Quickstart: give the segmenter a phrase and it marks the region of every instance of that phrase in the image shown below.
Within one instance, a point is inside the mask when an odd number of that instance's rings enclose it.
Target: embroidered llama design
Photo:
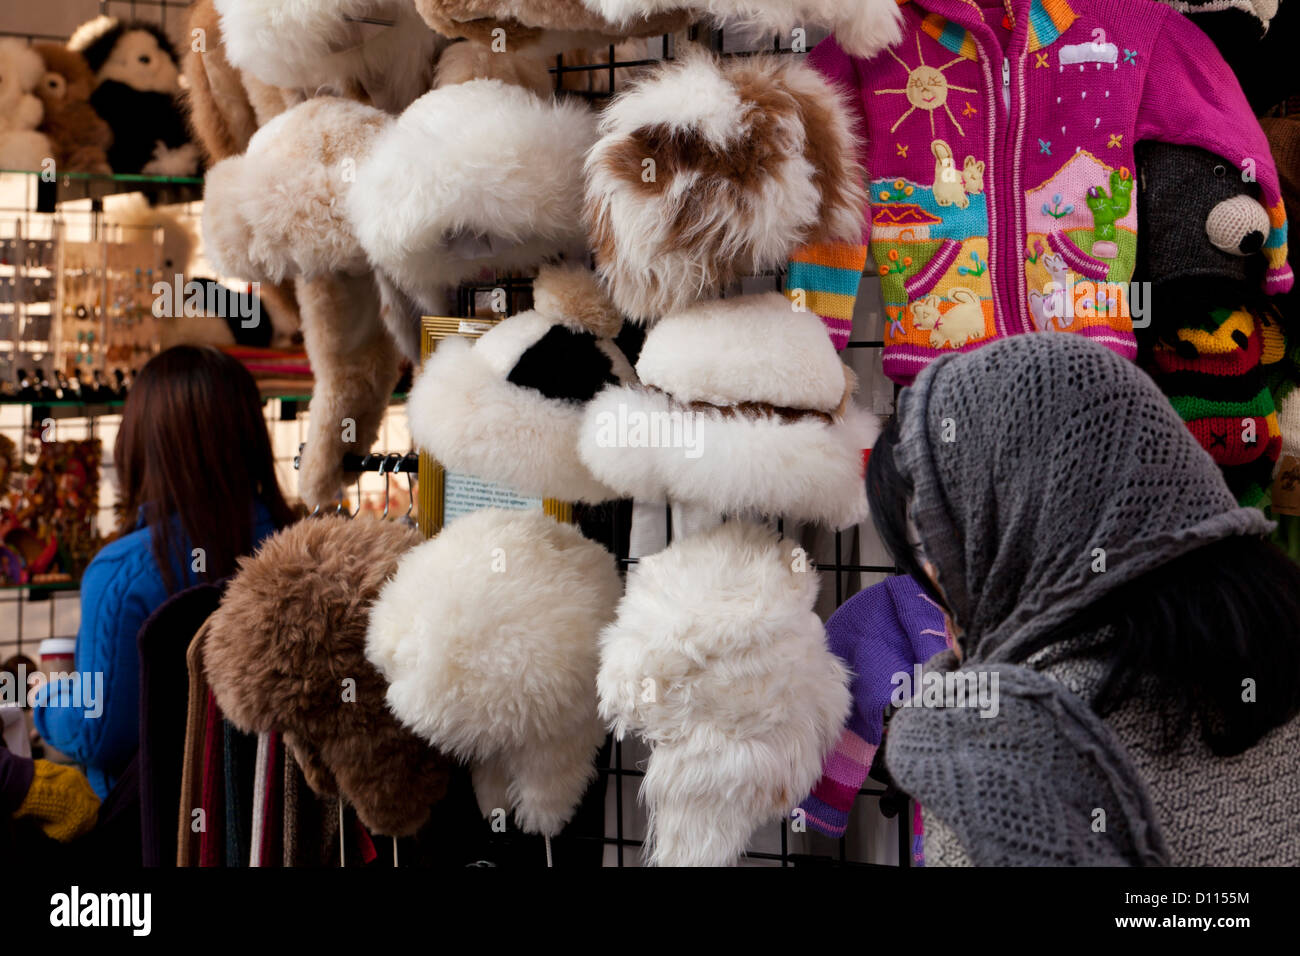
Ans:
[[[978,296],[970,290],[963,287],[958,287],[951,290],[949,297],[954,304],[947,313],[941,314],[939,310],[940,297],[936,294],[929,295],[911,304],[914,328],[931,331],[929,344],[931,348],[959,347],[974,339],[983,338],[985,331],[985,320]]]

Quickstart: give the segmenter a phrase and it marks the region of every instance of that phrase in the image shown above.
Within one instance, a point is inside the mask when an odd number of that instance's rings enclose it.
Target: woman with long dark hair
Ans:
[[[1224,865],[1300,864],[1300,568],[1263,538],[1272,526],[1259,511],[1238,507],[1219,470],[1151,381],[1135,367],[1081,336],[1025,335],[933,362],[900,397],[897,418],[877,443],[868,462],[868,492],[874,521],[894,559],[945,609],[954,647],[936,656],[889,721],[884,758],[892,776],[925,810],[926,865],[1133,864]]]
[[[67,682],[47,685],[38,699],[36,725],[46,742],[84,766],[93,787],[102,799],[138,749],[139,667],[136,636],[144,620],[172,594],[200,582],[220,579],[234,572],[238,557],[251,553],[261,539],[294,519],[275,478],[274,461],[255,382],[240,362],[210,347],[179,346],[160,353],[144,366],[129,392],[113,455],[120,476],[122,521],[118,537],[97,554],[85,572],[81,587],[81,620],[74,669],[83,687]]]

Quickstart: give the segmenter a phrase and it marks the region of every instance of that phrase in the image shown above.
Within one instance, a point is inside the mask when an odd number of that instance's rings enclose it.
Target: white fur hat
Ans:
[[[535,309],[503,320],[472,345],[461,337],[444,340],[425,364],[410,393],[408,404],[411,433],[418,447],[432,454],[444,466],[507,486],[523,494],[596,504],[619,496],[592,476],[577,454],[584,407],[605,385],[635,381],[635,372],[612,339],[622,323],[589,271],[573,268],[544,267],[534,284]]]
[[[439,88],[418,99],[378,138],[367,161],[361,164],[346,204],[357,234],[372,262],[418,303],[438,299],[445,289],[488,270],[532,268],[557,253],[586,254],[586,236],[581,224],[582,158],[595,138],[596,116],[584,105],[541,98],[527,90],[490,78]]]
[[[595,773],[593,757],[606,733],[595,710],[599,629],[612,620],[622,587],[613,556],[569,525],[560,524],[539,511],[485,509],[454,520],[438,536],[404,555],[392,580],[384,587],[371,611],[366,656],[390,682],[386,701],[401,722],[436,747],[471,763],[476,796],[483,815],[511,809],[524,832],[555,835],[569,819]]]
[[[842,528],[861,522],[867,516],[863,462],[879,431],[879,420],[853,405],[854,376],[839,360],[818,316],[796,311],[778,292],[703,303],[660,321],[648,332],[636,368],[641,383],[607,388],[588,405],[579,442],[580,457],[595,477],[627,497],[698,505],[708,510],[733,514],[754,512]]]
[[[753,830],[790,812],[818,780],[824,757],[838,738],[850,708],[847,671],[827,646],[824,629],[812,607],[818,590],[817,570],[804,562],[795,544],[748,522],[733,522],[675,541],[667,550],[643,559],[630,573],[616,621],[600,634],[601,665],[597,681],[601,714],[620,739],[630,730],[653,744],[640,794],[650,814],[649,861],[656,865],[730,865],[742,853]]]
[[[706,15],[721,25],[751,26],[788,36],[795,27],[823,27],[833,31],[839,44],[851,55],[867,58],[900,41],[902,20],[896,0],[583,0],[584,5],[616,23],[629,23],[667,11],[686,9]]]
[[[608,106],[601,117],[600,138],[588,155],[585,212],[599,271],[617,305],[632,319],[649,321],[716,294],[739,275],[783,266],[798,248],[808,243],[861,240],[867,202],[857,140],[839,92],[812,68],[791,57],[763,56],[723,60],[706,53],[693,53],[657,68]]]
[[[399,112],[430,88],[438,52],[448,42],[424,24],[410,0],[213,0],[220,19],[225,52],[231,64],[270,86],[303,91],[308,95],[364,93],[372,104],[388,112]]]
[[[343,199],[353,187],[357,170],[390,117],[377,109],[337,97],[321,97],[308,100],[272,119],[254,134],[244,154],[219,161],[206,175],[203,226],[206,257],[219,272],[246,280],[278,282],[297,274],[309,277],[338,272],[357,274],[369,272],[368,260],[344,213]]]

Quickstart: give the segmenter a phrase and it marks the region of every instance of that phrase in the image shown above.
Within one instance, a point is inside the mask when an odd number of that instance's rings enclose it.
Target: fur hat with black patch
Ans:
[[[577,455],[585,405],[605,386],[633,382],[636,375],[613,339],[621,327],[621,319],[590,272],[582,268],[546,266],[534,282],[535,309],[502,320],[473,344],[459,337],[441,342],[414,384],[407,403],[411,432],[418,447],[434,456],[443,466],[501,484],[523,494],[596,504],[619,496],[593,477]]]
[[[341,794],[368,828],[382,835],[403,836],[417,833],[447,789],[450,761],[400,725],[385,704],[386,681],[365,657],[365,640],[371,605],[403,555],[422,542],[419,533],[396,522],[328,517],[300,521],[265,540],[253,558],[242,558],[218,610],[211,618],[203,654],[208,681],[226,718],[245,733],[280,731],[314,791],[322,795]]]
[[[783,266],[794,249],[809,243],[861,240],[867,202],[854,132],[837,90],[809,67],[789,57],[764,56],[726,60],[698,52],[662,66],[614,100],[601,115],[601,137],[587,157],[586,215],[599,271],[617,305],[633,320],[652,320],[715,294],[740,275]]]
[[[616,24],[633,24],[674,11],[687,11],[693,16],[707,17],[720,27],[734,26],[768,30],[788,39],[795,28],[820,27],[832,31],[841,47],[854,57],[869,58],[900,41],[902,20],[896,0],[582,0],[583,4]]]
[[[628,498],[698,505],[709,511],[731,514],[759,513],[843,528],[865,520],[864,450],[873,446],[880,422],[852,402],[857,380],[838,357],[816,314],[796,311],[778,292],[701,303],[661,320],[648,332],[636,366],[639,383],[607,388],[588,404],[579,441],[580,457],[595,477]]]
[[[652,745],[640,794],[649,811],[649,863],[666,866],[720,866],[735,863],[755,829],[790,812],[820,778],[822,760],[837,740],[850,710],[847,670],[827,646],[823,625],[813,608],[818,589],[817,573],[798,546],[763,527],[742,521],[728,523],[675,541],[667,550],[642,559],[629,575],[617,619],[600,634],[599,711],[619,739],[631,731]]]
[[[206,258],[223,274],[251,281],[279,282],[297,275],[309,277],[333,273],[363,274],[369,271],[368,260],[344,212],[344,198],[354,186],[358,166],[365,161],[375,140],[392,118],[372,107],[337,97],[319,97],[307,100],[274,118],[254,134],[245,153],[218,162],[206,175],[203,226]]]
[[[323,93],[362,99],[389,113],[398,113],[431,88],[434,64],[447,39],[433,32],[421,19],[409,0],[310,0],[304,3],[281,0],[215,0],[228,62],[269,86],[300,91],[309,97]]]
[[[356,181],[345,202],[354,230],[371,261],[417,304],[441,300],[447,289],[475,276],[500,270],[533,268],[557,254],[585,255],[586,237],[581,220],[582,158],[596,136],[594,113],[584,105],[539,97],[528,90],[493,79],[478,79],[436,89],[417,100],[377,138],[367,159],[358,165]]]
[[[616,26],[580,0],[415,0],[416,7],[430,27],[448,37],[461,37],[485,44],[503,40],[507,52],[527,49],[547,57],[578,48],[607,46],[625,37],[641,37],[672,33],[685,28],[690,20],[688,13],[678,10],[631,18]]]
[[[389,679],[388,705],[402,723],[440,749],[469,762],[479,807],[486,818],[496,810],[511,811],[524,832],[553,836],[566,824],[596,772],[593,758],[606,733],[596,711],[597,640],[601,628],[612,620],[622,587],[613,556],[570,526],[558,523],[539,510],[484,509],[457,518],[431,540],[407,553],[371,611],[366,656]]]

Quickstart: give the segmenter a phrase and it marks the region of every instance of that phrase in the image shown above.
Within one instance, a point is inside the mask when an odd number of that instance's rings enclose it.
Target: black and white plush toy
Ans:
[[[200,152],[191,140],[178,101],[179,69],[175,52],[165,33],[154,24],[102,16],[81,26],[69,41],[69,47],[82,53],[96,77],[96,86],[89,103],[113,130],[113,143],[108,152],[109,163],[115,173],[172,176],[192,176],[198,171]]]

